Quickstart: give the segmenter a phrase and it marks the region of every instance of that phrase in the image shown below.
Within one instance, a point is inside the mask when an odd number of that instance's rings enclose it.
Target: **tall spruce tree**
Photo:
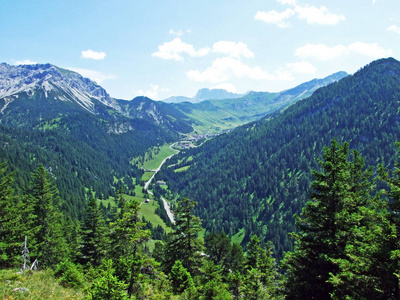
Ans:
[[[389,218],[391,227],[390,228],[391,233],[386,232],[387,240],[386,250],[386,255],[381,255],[381,267],[386,270],[386,274],[383,287],[386,292],[387,299],[400,299],[400,221],[400,154],[395,164],[394,170],[390,173],[381,164],[379,170],[381,179],[387,184],[389,200],[390,216]],[[400,144],[399,142],[396,143],[398,155],[400,152]]]
[[[373,188],[373,184],[371,180],[371,169],[363,170],[364,162],[357,152],[353,152],[353,160],[349,162],[349,146],[347,142],[341,145],[334,139],[330,146],[324,148],[324,159],[319,161],[323,171],[313,171],[314,180],[311,186],[310,200],[304,208],[301,217],[297,217],[296,224],[301,231],[293,235],[296,242],[295,251],[286,255],[282,265],[287,272],[286,291],[288,299],[297,299],[301,298],[314,299],[327,299],[339,291],[334,283],[334,279],[345,271],[346,266],[343,262],[351,257],[351,244],[360,233],[354,230],[358,225],[365,207],[373,207],[370,194]],[[371,221],[367,224],[377,224]],[[338,297],[347,296],[338,294]]]
[[[95,199],[92,197],[89,202],[86,210],[84,215],[84,219],[82,223],[81,229],[82,239],[80,250],[80,263],[84,264],[90,263],[94,266],[99,266],[106,254],[107,242],[107,229],[101,212],[97,204]]]
[[[124,205],[116,222],[110,224],[112,233],[111,236],[111,247],[115,247],[114,251],[111,252],[112,258],[119,263],[117,268],[121,273],[123,278],[128,284],[128,293],[130,297],[134,292],[135,288],[139,288],[139,286],[135,286],[135,283],[140,284],[137,280],[143,264],[147,263],[141,252],[141,245],[150,238],[150,231],[142,229],[145,224],[139,220],[139,203],[133,200],[131,201],[124,201]]]
[[[31,213],[30,206],[24,207],[21,201],[19,201],[12,186],[14,181],[13,177],[14,173],[7,172],[7,164],[4,162],[0,164],[0,267],[9,267],[16,266],[20,261],[21,254],[20,251],[21,246],[24,240],[24,235],[28,233],[26,232],[29,227],[29,223],[23,218]]]
[[[67,258],[66,256],[68,252],[67,250],[66,241],[62,231],[63,217],[59,209],[60,201],[58,194],[58,190],[44,166],[40,165],[36,171],[32,175],[30,194],[30,201],[33,206],[33,213],[35,216],[34,225],[33,223],[35,234],[35,251],[33,257],[39,260],[40,265],[50,266],[54,265]]]
[[[184,198],[177,202],[174,218],[175,217],[174,231],[169,234],[167,243],[165,249],[166,251],[164,259],[165,259],[164,264],[165,272],[169,273],[177,260],[181,261],[184,268],[186,268],[191,274],[193,277],[197,272],[201,265],[201,256],[203,249],[203,241],[199,239],[199,233],[202,229],[200,219],[193,215],[193,209],[197,203],[187,198]]]

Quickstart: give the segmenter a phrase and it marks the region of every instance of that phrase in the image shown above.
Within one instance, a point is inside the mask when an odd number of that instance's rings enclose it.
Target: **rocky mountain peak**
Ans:
[[[25,93],[32,95],[37,92],[44,92],[47,98],[49,95],[62,101],[75,101],[84,108],[90,111],[93,106],[93,101],[97,100],[108,106],[113,106],[114,101],[104,89],[89,79],[83,77],[78,73],[48,64],[22,65],[14,66],[3,63],[0,66],[0,99],[8,97],[9,102],[20,93]]]

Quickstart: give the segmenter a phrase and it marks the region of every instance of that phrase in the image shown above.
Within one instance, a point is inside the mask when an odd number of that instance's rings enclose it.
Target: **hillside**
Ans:
[[[224,231],[232,236],[245,231],[244,243],[248,241],[252,234],[257,234],[265,241],[269,240],[273,242],[277,256],[281,257],[283,251],[292,249],[293,245],[287,233],[295,231],[293,214],[300,212],[308,198],[307,190],[311,179],[311,169],[318,167],[317,160],[321,155],[323,147],[330,144],[330,140],[335,138],[339,141],[350,141],[350,147],[359,150],[366,159],[367,164],[375,166],[379,163],[391,167],[395,158],[395,141],[400,140],[400,132],[398,103],[400,96],[400,63],[392,58],[374,61],[353,75],[319,89],[310,97],[298,102],[273,119],[263,119],[238,128],[230,133],[218,137],[197,148],[185,151],[174,157],[159,175],[159,180],[166,180],[171,190],[198,202],[197,215],[202,219],[204,227],[210,231]],[[175,172],[185,166],[184,171]]]
[[[345,72],[339,72],[322,79],[315,79],[287,90],[275,93],[263,92],[250,92],[244,95],[221,93],[216,93],[214,98],[197,103],[193,101],[194,103],[185,102],[173,104],[173,106],[184,113],[190,119],[195,120],[192,125],[197,131],[208,130],[217,131],[234,128],[247,123],[258,120],[267,115],[271,115],[281,111],[299,100],[310,96],[313,92],[319,88],[341,79],[349,74]],[[217,95],[225,95],[225,98],[217,97]],[[199,91],[199,94],[207,94],[209,93]],[[215,92],[220,90],[211,90]]]
[[[159,108],[157,104],[149,99],[135,99],[129,102],[111,98],[100,86],[76,73],[59,68],[49,64],[43,65],[32,65],[12,66],[0,64],[0,135],[2,143],[0,154],[2,161],[7,160],[12,170],[16,170],[17,188],[22,189],[28,186],[30,174],[42,162],[54,177],[64,203],[64,208],[72,217],[81,217],[85,206],[85,194],[90,189],[96,192],[97,198],[108,198],[121,185],[132,191],[135,182],[139,183],[142,171],[130,164],[132,158],[142,155],[151,147],[177,140],[181,132],[188,132],[192,130],[190,126],[177,118],[178,111]]]

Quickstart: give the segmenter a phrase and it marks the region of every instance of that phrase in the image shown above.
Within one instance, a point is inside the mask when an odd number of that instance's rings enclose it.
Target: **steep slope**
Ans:
[[[232,94],[230,98],[203,101],[199,103],[190,103],[186,102],[172,105],[180,110],[190,118],[194,120],[193,127],[198,130],[207,130],[212,127],[214,130],[227,129],[232,129],[236,127],[272,114],[277,113],[299,100],[308,97],[317,89],[339,80],[348,75],[346,72],[339,72],[322,79],[317,79],[307,82],[288,90],[277,93],[259,92],[250,92],[243,96],[236,94]]]
[[[86,110],[93,112],[93,100],[95,99],[108,106],[112,106],[113,100],[102,87],[75,72],[59,68],[50,64],[23,65],[17,66],[13,66],[3,63],[0,66],[0,98],[5,99],[6,105],[17,99],[19,94],[23,92],[29,95],[31,95],[40,90],[44,92],[45,98],[49,98],[57,94],[56,99],[63,101],[73,101],[77,103]],[[5,109],[4,105],[1,111]]]
[[[264,240],[273,241],[277,257],[294,246],[287,234],[295,230],[293,214],[299,213],[307,200],[307,192],[311,178],[311,169],[318,167],[316,161],[322,154],[322,149],[333,137],[341,141],[349,141],[351,147],[359,150],[366,159],[367,164],[375,165],[381,163],[391,166],[395,157],[395,141],[400,140],[400,111],[397,104],[400,99],[400,63],[392,58],[373,62],[353,75],[319,89],[310,97],[300,101],[286,109],[283,113],[270,120],[264,119],[238,128],[229,134],[222,135],[206,143],[201,147],[183,152],[172,159],[163,169],[159,179],[166,180],[170,189],[199,202],[197,213],[203,221],[203,226],[210,231],[224,231],[232,235],[244,230],[246,243],[252,234],[258,234]],[[184,166],[185,171],[174,172]]]
[[[0,139],[2,143],[0,150],[0,157],[10,163],[10,168],[17,171],[18,183],[21,189],[27,187],[30,173],[41,163],[52,172],[62,197],[66,201],[64,207],[73,217],[80,217],[84,210],[86,189],[91,189],[100,197],[109,197],[120,184],[127,189],[133,189],[133,178],[137,177],[140,181],[141,171],[129,164],[132,158],[144,153],[148,148],[177,140],[181,132],[175,128],[180,127],[185,132],[192,129],[175,121],[163,122],[169,118],[156,106],[149,108],[141,115],[133,113],[134,107],[129,113],[121,114],[122,102],[112,98],[98,85],[74,72],[61,69],[51,65],[13,66],[2,64],[0,70]]]

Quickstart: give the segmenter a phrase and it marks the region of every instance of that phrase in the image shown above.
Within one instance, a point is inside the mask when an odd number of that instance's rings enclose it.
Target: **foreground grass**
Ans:
[[[0,270],[0,299],[38,299],[84,299],[85,295],[82,291],[78,291],[70,288],[65,288],[56,281],[51,270],[32,272],[26,272],[22,274],[17,274],[18,270]]]

